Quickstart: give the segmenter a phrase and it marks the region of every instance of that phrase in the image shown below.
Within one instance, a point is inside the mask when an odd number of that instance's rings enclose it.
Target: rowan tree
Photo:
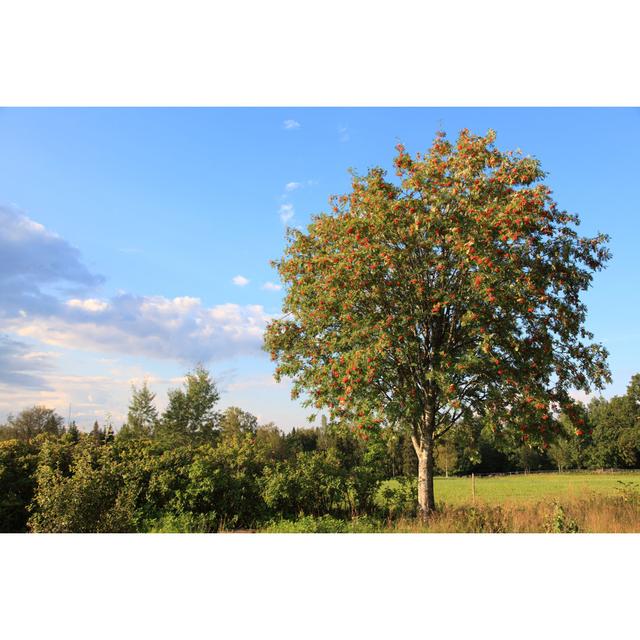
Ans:
[[[494,131],[480,137],[463,130],[454,144],[439,132],[427,153],[410,156],[400,144],[394,162],[398,179],[389,179],[381,168],[370,169],[364,177],[353,173],[351,193],[331,198],[332,211],[315,216],[305,231],[290,229],[283,258],[274,263],[286,288],[282,317],[269,323],[264,346],[277,361],[276,378],[291,377],[294,397],[304,392],[305,403],[328,409],[332,420],[350,421],[364,433],[385,423],[407,424],[418,460],[418,502],[424,518],[434,509],[433,474],[435,444],[461,420],[485,420],[495,429],[515,430],[526,444],[543,447],[557,428],[557,415],[576,416],[569,390],[599,388],[610,378],[606,351],[585,327],[586,309],[579,295],[591,285],[593,275],[610,258],[603,233],[589,239],[578,235],[579,216],[560,210],[543,180],[545,176],[538,159],[496,149]]]

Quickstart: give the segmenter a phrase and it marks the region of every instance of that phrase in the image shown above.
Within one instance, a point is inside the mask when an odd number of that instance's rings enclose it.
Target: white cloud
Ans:
[[[277,291],[281,290],[281,285],[274,283],[269,281],[263,284],[262,289],[272,291]]]
[[[283,128],[287,130],[292,130],[297,129],[301,127],[300,123],[295,120],[291,119],[290,119],[283,121]]]
[[[350,140],[350,136],[348,128],[346,126],[342,126],[338,128],[339,138],[340,142],[344,143],[349,141]]]
[[[47,386],[41,389],[31,389],[24,386],[3,386],[0,380],[0,417],[11,413],[15,414],[27,406],[44,405],[55,410],[66,419],[69,415],[81,428],[90,429],[95,419],[103,424],[109,414],[115,428],[119,428],[126,418],[127,407],[131,396],[131,385],[141,386],[145,380],[152,391],[158,394],[154,403],[160,411],[166,406],[166,391],[171,387],[179,386],[183,379],[179,378],[172,379],[160,378],[137,366],[131,366],[91,375],[69,375],[57,371],[46,376]]]
[[[116,426],[125,416],[132,381],[152,377],[149,371],[119,365],[119,356],[152,358],[191,368],[196,362],[213,363],[242,356],[261,356],[264,330],[271,317],[261,305],[220,304],[206,307],[199,298],[187,296],[173,297],[136,295],[120,291],[109,298],[100,296],[96,288],[105,279],[91,273],[83,263],[80,252],[66,241],[40,224],[13,210],[0,207],[0,414],[18,411],[28,405],[41,404],[54,408],[66,417],[71,404],[72,417],[89,428],[94,419],[104,421],[106,409],[110,411]],[[153,388],[160,394],[181,381],[167,377]],[[249,282],[244,276],[236,276],[233,281],[242,286]],[[62,369],[63,357],[66,369],[72,363],[71,371],[83,370],[78,376]],[[71,349],[70,362],[59,349]],[[86,361],[81,367],[77,362],[84,357]],[[164,371],[173,364],[161,364]],[[57,347],[49,350],[45,345]]]
[[[590,401],[598,396],[594,393],[587,393],[581,390],[573,390],[568,393],[575,400],[586,405],[588,405]]]
[[[212,361],[243,355],[260,353],[264,328],[270,318],[261,306],[228,304],[205,307],[199,298],[186,296],[170,298],[119,293],[107,300],[86,294],[104,279],[90,273],[81,261],[79,251],[40,224],[10,209],[0,208],[0,329],[15,335],[0,341],[0,383],[22,380],[22,384],[35,388],[44,384],[39,372],[50,368],[48,356],[29,354],[30,348],[24,342],[14,340],[16,336],[32,338],[47,344],[73,349],[85,349],[174,360],[187,363]],[[233,280],[236,285],[245,286],[250,280],[238,274]]]
[[[285,185],[285,191],[287,192],[291,192],[298,189],[302,187],[302,184],[298,182],[290,182]]]
[[[232,280],[234,285],[242,287],[246,286],[251,281],[245,277],[241,275],[236,275]]]
[[[280,205],[279,213],[281,221],[285,224],[289,222],[295,215],[295,211],[293,205],[289,203]]]
[[[36,339],[46,344],[75,349],[86,349],[175,360],[187,363],[214,361],[233,357],[260,353],[264,329],[270,318],[261,305],[222,304],[206,308],[198,298],[120,295],[110,299],[104,306],[78,304],[72,307],[65,305],[66,313],[52,316],[31,316],[5,322],[6,328],[20,336]]]
[[[91,312],[97,312],[104,311],[108,307],[108,303],[104,301],[96,299],[89,298],[84,300],[76,299],[71,299],[66,302],[66,305],[72,308],[81,309]]]

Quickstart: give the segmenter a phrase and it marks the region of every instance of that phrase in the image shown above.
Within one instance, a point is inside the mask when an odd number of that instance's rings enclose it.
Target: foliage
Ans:
[[[345,510],[346,484],[335,452],[314,451],[297,453],[292,460],[277,463],[274,467],[265,467],[263,497],[268,508],[287,517],[295,517],[302,514],[319,516],[333,513],[337,510]]]
[[[247,435],[230,442],[224,441],[214,448],[210,445],[204,445],[197,450],[187,471],[187,484],[177,492],[171,504],[177,513],[212,514],[211,522],[218,528],[252,528],[264,514],[264,510],[259,483],[259,476],[261,469],[261,461],[252,436]]]
[[[640,483],[636,482],[627,482],[620,480],[617,481],[619,494],[623,501],[627,503],[640,506]]]
[[[263,533],[374,533],[381,529],[381,523],[369,518],[356,518],[352,520],[348,520],[338,519],[328,515],[318,517],[310,516],[304,516],[295,520],[288,520],[284,519],[270,522],[260,530]]]
[[[219,393],[208,371],[201,366],[197,366],[193,372],[187,373],[183,389],[174,389],[169,392],[169,402],[158,427],[159,437],[167,441],[183,443],[188,442],[212,442],[219,425],[219,416],[214,408],[219,399]]]
[[[573,413],[569,390],[600,387],[610,379],[604,347],[588,342],[593,337],[584,327],[586,310],[579,297],[609,258],[604,235],[584,239],[577,234],[578,215],[561,212],[542,181],[544,174],[537,159],[495,149],[493,131],[482,137],[462,131],[455,145],[439,133],[428,153],[412,158],[400,144],[394,163],[400,184],[388,180],[384,171],[374,167],[364,177],[354,174],[351,193],[333,199],[333,214],[316,216],[305,232],[292,228],[283,258],[275,264],[287,288],[282,317],[269,323],[264,344],[278,364],[275,376],[293,379],[293,395],[308,394],[308,403],[328,410],[332,419],[351,421],[366,432],[384,422],[410,425],[414,447],[424,470],[420,472],[421,506],[424,512],[433,509],[433,444],[461,420],[482,417],[493,430],[515,429],[526,442],[544,444],[558,428],[554,416],[561,408],[570,418]]]
[[[53,410],[42,406],[34,406],[23,410],[15,417],[10,415],[7,420],[7,424],[0,430],[0,440],[9,439],[15,439],[26,442],[30,442],[37,436],[42,433],[57,436],[62,434],[64,430],[64,419]]]
[[[545,524],[545,531],[549,533],[579,533],[579,528],[577,523],[566,515],[564,508],[557,501],[554,505],[554,510],[552,515]]]
[[[476,477],[474,505],[470,477],[436,477],[435,484],[442,501],[428,526],[415,524],[416,459],[406,427],[386,424],[362,437],[362,431],[349,421],[324,421],[322,428],[298,428],[285,435],[273,424],[258,426],[254,416],[237,408],[226,411],[227,427],[215,431],[215,436],[203,443],[197,430],[183,438],[112,435],[109,418],[104,429],[96,423],[89,434],[70,424],[68,429],[34,428],[17,431],[23,438],[0,441],[0,524],[2,531],[103,532],[133,531],[174,532],[212,532],[243,529],[278,531],[504,531],[578,530],[583,531],[635,531],[638,525],[638,491],[635,473],[549,473],[521,476]],[[512,430],[493,430],[484,420],[462,420],[439,444],[456,464],[451,473],[491,473],[529,468],[595,468],[612,463],[631,468],[639,468],[638,376],[634,376],[624,396],[594,399],[588,407],[579,405],[572,416],[557,415],[558,437],[547,450],[530,447]],[[54,411],[27,411],[20,417],[54,415]],[[5,427],[4,433],[16,434],[14,427]],[[412,453],[410,466],[403,455]]]
[[[399,480],[388,481],[381,484],[376,495],[376,504],[381,510],[384,516],[390,519],[396,519],[400,517],[411,517],[415,515],[416,501],[415,502],[416,487],[417,483],[415,478],[403,478]]]
[[[258,421],[256,417],[250,413],[244,411],[238,407],[229,407],[220,415],[219,428],[223,437],[239,436],[244,434],[255,435],[258,425]]]
[[[443,472],[448,477],[449,473],[454,471],[458,462],[458,454],[455,442],[451,439],[448,438],[441,441],[436,448],[435,453],[435,460],[436,470]]]
[[[592,400],[589,406],[589,415],[594,425],[592,435],[594,446],[589,449],[589,466],[596,468],[637,467],[640,462],[640,408],[635,403],[630,395],[612,397],[609,401],[601,398]]]
[[[33,445],[17,440],[0,441],[0,533],[21,532],[27,530],[28,507],[32,500],[35,488],[35,471],[37,456],[37,450]]]
[[[208,533],[217,532],[217,525],[218,519],[215,512],[198,514],[190,513],[185,513],[177,514],[170,512],[163,514],[160,518],[148,522],[146,532],[151,533]]]
[[[34,499],[34,512],[28,523],[34,532],[75,532],[79,533],[94,532],[127,532],[133,529],[135,495],[125,483],[112,447],[97,445],[87,438],[73,448],[67,476],[57,461],[65,452],[47,442],[42,445],[36,473],[37,487]]]
[[[131,438],[150,437],[154,434],[158,421],[158,413],[154,404],[155,394],[149,390],[146,380],[140,390],[132,385],[132,397],[129,406],[126,424],[122,428],[119,433],[119,437],[124,438]]]

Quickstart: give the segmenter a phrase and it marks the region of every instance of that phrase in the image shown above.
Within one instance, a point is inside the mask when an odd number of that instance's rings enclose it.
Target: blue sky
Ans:
[[[236,404],[285,429],[304,423],[305,411],[289,399],[289,387],[272,383],[272,362],[259,350],[263,324],[280,309],[282,295],[269,262],[283,253],[285,224],[304,225],[312,214],[326,210],[328,195],[349,189],[348,167],[363,172],[374,164],[389,168],[396,143],[402,141],[411,152],[426,150],[438,128],[453,136],[464,126],[479,134],[495,128],[499,148],[519,148],[541,160],[560,207],[581,214],[583,234],[610,233],[613,258],[585,298],[589,308],[589,326],[609,350],[614,383],[605,394],[622,393],[631,375],[640,371],[638,277],[640,262],[637,249],[640,227],[640,109],[441,108],[47,109],[0,109],[0,296],[0,416],[40,402],[76,418],[84,426],[110,412],[116,425],[125,417],[130,385],[148,378],[162,408],[166,393],[197,360],[204,360],[220,383],[223,406]]]

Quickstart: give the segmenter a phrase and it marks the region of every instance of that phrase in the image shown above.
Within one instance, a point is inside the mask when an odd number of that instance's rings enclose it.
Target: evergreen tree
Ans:
[[[97,444],[101,444],[104,443],[104,433],[102,429],[101,429],[97,420],[95,420],[92,430],[90,435]]]
[[[127,421],[119,433],[119,437],[149,437],[153,435],[158,422],[158,413],[154,403],[156,395],[149,389],[146,380],[139,390],[132,384],[132,395],[128,410]]]
[[[80,438],[80,433],[75,421],[71,421],[68,427],[66,435],[72,443],[77,443]]]

